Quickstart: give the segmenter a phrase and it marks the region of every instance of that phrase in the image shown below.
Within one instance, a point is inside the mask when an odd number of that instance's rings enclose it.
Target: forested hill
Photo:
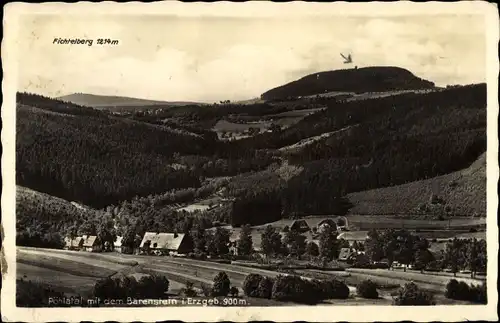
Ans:
[[[220,141],[208,128],[198,129],[205,119],[219,120],[229,113],[248,112],[253,106],[211,108],[188,108],[185,118],[197,121],[189,128],[174,125],[182,110],[176,107],[174,116],[161,115],[139,120],[115,116],[87,108],[75,109],[75,113],[54,112],[60,101],[42,97],[38,100],[27,101],[22,95],[17,109],[16,184],[71,201],[75,201],[97,208],[117,204],[137,196],[145,197],[173,190],[199,189],[206,178],[231,177],[231,184],[227,185],[228,197],[236,199],[230,220],[239,224],[261,224],[292,214],[343,214],[350,206],[345,198],[350,193],[409,183],[451,173],[466,168],[486,151],[486,84],[477,84],[424,93],[413,93],[356,101],[342,102],[327,98],[320,103],[327,109],[318,110],[283,129],[279,127],[240,140]],[[293,151],[282,151],[278,149],[321,134],[328,134]],[[266,114],[267,104],[254,105],[256,114]],[[96,111],[96,115],[76,115],[76,111]]]
[[[292,153],[286,152],[281,153],[291,164],[300,165],[304,170],[298,175],[290,179],[280,194],[282,201],[289,201],[287,212],[303,212],[311,214],[330,214],[337,209],[338,197],[354,192],[408,183],[446,174],[466,168],[486,151],[486,84],[478,84],[424,94],[410,94],[377,99],[330,104],[327,109],[305,118],[295,125],[282,131],[258,135],[233,144],[245,150],[279,148],[322,133],[335,132],[331,135]],[[257,185],[252,190],[257,191]]]
[[[75,93],[73,94],[67,95],[57,98],[60,100],[66,102],[70,102],[76,104],[93,107],[100,109],[112,108],[121,107],[130,107],[153,106],[158,105],[167,106],[177,106],[181,105],[196,104],[191,102],[171,102],[154,100],[150,100],[137,98],[117,96],[96,95],[92,94],[82,93]]]
[[[73,114],[52,111],[63,111],[57,107],[61,101],[39,96],[21,96],[17,109],[16,138],[16,184],[68,200],[80,202],[98,208],[139,196],[161,193],[174,189],[193,187],[199,187],[202,175],[208,177],[234,175],[243,172],[262,169],[270,163],[272,157],[264,153],[251,151],[244,154],[224,153],[224,146],[209,132],[192,133],[179,127],[174,128],[108,115],[90,108],[75,109]],[[97,112],[90,115],[75,113],[87,111]]]
[[[97,116],[101,116],[104,114],[97,110],[82,105],[55,99],[49,98],[41,95],[29,93],[22,92],[18,92],[16,96],[16,101],[18,104],[28,106],[53,112],[74,115]]]
[[[340,92],[353,92],[357,93],[370,92],[379,92],[399,90],[413,90],[430,89],[434,88],[434,83],[417,77],[405,69],[394,67],[367,67],[356,69],[347,69],[315,73],[304,77],[300,79],[272,89],[262,94],[261,99],[269,100],[284,99],[290,97],[304,96],[320,94],[337,91]]]

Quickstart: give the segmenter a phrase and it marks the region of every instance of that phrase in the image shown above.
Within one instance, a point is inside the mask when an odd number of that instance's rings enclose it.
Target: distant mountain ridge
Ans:
[[[434,83],[420,78],[416,76],[408,70],[397,67],[367,67],[363,68],[347,69],[320,72],[308,75],[297,80],[269,90],[261,95],[261,98],[266,100],[283,99],[290,97],[305,96],[321,94],[334,91],[343,92],[354,92],[358,93],[371,92],[379,92],[399,90],[414,90],[431,89],[435,87]]]
[[[81,93],[76,93],[59,97],[56,99],[80,105],[101,109],[121,107],[130,107],[153,106],[159,105],[164,106],[178,106],[194,104],[202,104],[202,103],[178,101],[168,102],[170,101],[161,101],[119,96],[110,96]]]

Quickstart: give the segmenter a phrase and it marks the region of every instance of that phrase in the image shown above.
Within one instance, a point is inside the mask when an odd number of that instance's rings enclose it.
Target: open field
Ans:
[[[150,273],[165,275],[170,281],[170,294],[178,294],[188,280],[193,282],[196,289],[200,290],[202,284],[211,285],[214,276],[221,271],[225,271],[229,277],[232,285],[238,287],[242,296],[241,287],[246,276],[251,273],[259,274],[271,277],[275,277],[284,273],[232,264],[222,264],[204,261],[180,258],[113,254],[94,254],[83,252],[64,251],[18,247],[17,275],[18,279],[37,281],[67,294],[74,294],[89,295],[96,281],[100,278],[115,274],[128,274],[140,275]],[[335,278],[343,281],[349,286],[352,296],[347,300],[329,300],[325,303],[348,305],[373,304],[385,304],[389,305],[392,301],[391,295],[397,288],[412,280],[424,289],[443,294],[445,284],[453,277],[449,275],[423,274],[413,271],[404,272],[400,271],[369,269],[348,269],[344,272],[326,271],[310,269],[293,271],[302,277],[322,279]],[[355,286],[364,279],[371,279],[381,285],[380,290],[381,298],[373,301],[359,299],[355,294]],[[276,305],[274,301],[256,299],[249,303],[256,306]],[[470,283],[479,284],[482,280],[460,277],[456,278]],[[138,266],[118,265],[115,261],[134,263]],[[106,262],[108,257],[111,261]]]
[[[277,114],[271,115],[269,115],[269,117],[274,118],[293,117],[303,117],[323,110],[326,108],[312,108],[308,109],[304,109],[288,111]]]
[[[354,231],[361,231],[373,229],[402,229],[402,228],[410,230],[414,229],[427,230],[443,230],[449,228],[467,230],[471,228],[485,227],[486,223],[486,218],[460,217],[455,217],[445,221],[422,219],[415,219],[381,215],[380,216],[372,215],[347,215],[346,218],[350,229]],[[322,219],[332,218],[336,221],[340,216],[333,215],[325,216],[310,216],[302,218],[307,222],[310,227],[317,226]],[[296,220],[290,219],[283,219],[281,220],[253,227],[259,229],[264,228],[268,225],[281,229],[292,224]]]
[[[335,131],[324,133],[320,135],[307,138],[300,141],[294,144],[280,148],[279,151],[284,152],[295,152],[300,149],[312,144],[323,139],[325,139],[337,133],[339,133],[352,127],[354,126],[348,126],[341,129]]]
[[[382,269],[371,269],[353,268],[349,268],[345,270],[350,273],[361,274],[377,277],[381,277],[386,278],[392,280],[403,280],[407,281],[410,280],[420,284],[427,284],[444,287],[448,283],[450,279],[454,278],[459,281],[463,281],[469,284],[473,284],[477,285],[482,283],[483,280],[479,279],[473,279],[461,276],[453,277],[453,274],[449,275],[436,275],[433,273],[422,273],[415,271],[405,271]]]
[[[59,270],[54,270],[43,267],[38,264],[32,265],[17,261],[17,270],[16,275],[17,279],[22,279],[26,281],[31,281],[40,283],[57,291],[70,295],[76,295],[80,294],[83,296],[89,296],[96,282],[96,277],[91,277],[78,275],[74,275],[64,272],[62,268]]]
[[[219,120],[215,126],[213,128],[214,131],[219,132],[241,132],[248,131],[249,128],[254,128],[258,127],[262,130],[263,129],[267,129],[270,125],[272,123],[266,121],[255,123],[254,122],[250,123],[236,123],[225,120]]]

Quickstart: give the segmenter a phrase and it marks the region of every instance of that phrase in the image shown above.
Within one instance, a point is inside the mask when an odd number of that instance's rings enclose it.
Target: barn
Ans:
[[[158,255],[171,254],[186,254],[193,251],[194,246],[192,238],[188,235],[184,234],[170,233],[166,233],[146,232],[141,242],[140,247],[141,251],[147,253],[153,253]]]

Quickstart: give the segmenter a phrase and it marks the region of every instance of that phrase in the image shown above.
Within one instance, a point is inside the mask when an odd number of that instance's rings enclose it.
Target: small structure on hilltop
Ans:
[[[157,255],[166,255],[186,254],[193,251],[194,245],[192,238],[188,235],[184,234],[170,233],[164,233],[146,232],[141,242],[140,246],[140,250],[144,253],[153,253]]]
[[[84,241],[82,237],[77,237],[73,238],[69,237],[66,237],[64,240],[65,244],[64,249],[67,250],[79,251],[82,250]]]
[[[84,235],[82,236],[83,240],[83,249],[88,252],[98,252],[102,251],[102,247],[100,241],[98,237],[94,235]]]
[[[291,224],[290,229],[290,230],[297,231],[302,233],[310,231],[311,229],[306,220],[302,219],[298,220],[296,220]]]

